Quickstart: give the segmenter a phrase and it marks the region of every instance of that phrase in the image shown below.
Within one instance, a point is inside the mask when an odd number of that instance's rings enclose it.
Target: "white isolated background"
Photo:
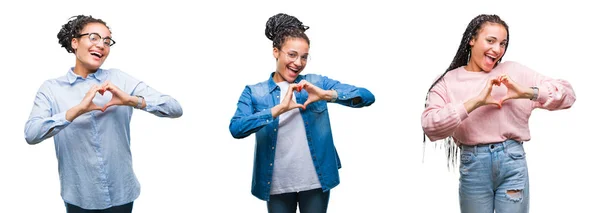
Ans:
[[[329,108],[335,142],[342,161],[341,184],[332,190],[328,212],[458,212],[458,172],[447,169],[442,151],[429,144],[422,163],[422,133],[420,122],[426,92],[434,78],[445,70],[454,56],[463,32],[471,19],[481,13],[499,14],[510,26],[510,45],[504,59],[517,61],[550,77],[566,79],[573,85],[578,99],[571,109],[552,112],[537,109],[530,120],[532,140],[526,144],[531,186],[531,212],[594,212],[597,207],[600,176],[598,172],[600,141],[596,135],[599,125],[597,88],[599,52],[598,29],[599,15],[592,5],[583,1],[565,1],[558,3],[519,1],[415,1],[408,3],[389,1],[260,1],[106,1],[5,1],[0,4],[0,69],[2,76],[0,163],[0,212],[65,212],[61,197],[53,139],[31,146],[26,144],[23,132],[37,90],[44,80],[64,75],[76,60],[57,44],[56,34],[70,16],[80,14],[92,15],[107,21],[117,42],[103,67],[120,69],[177,99],[183,107],[184,115],[177,119],[164,119],[136,110],[131,125],[131,145],[135,172],[142,186],[141,196],[134,202],[134,212],[266,212],[266,204],[250,194],[255,135],[239,140],[231,138],[228,126],[244,86],[266,80],[275,67],[270,41],[264,35],[265,22],[271,16],[282,11],[295,16],[312,28],[306,31],[311,40],[311,60],[303,73],[317,73],[351,84],[368,88],[376,97],[376,102],[370,107],[355,110],[330,103]]]

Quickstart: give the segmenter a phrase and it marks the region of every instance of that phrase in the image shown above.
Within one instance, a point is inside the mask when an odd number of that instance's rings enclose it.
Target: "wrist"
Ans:
[[[139,97],[133,96],[129,96],[126,101],[126,105],[133,107],[136,107],[137,106]]]
[[[274,118],[278,117],[282,112],[283,114],[281,105],[277,105],[273,107],[272,106],[271,111],[272,117]]]
[[[537,100],[539,94],[539,90],[538,87],[529,87],[531,88],[527,88],[525,96],[525,98],[529,99],[534,101]]]
[[[337,91],[333,90],[327,90],[327,91],[326,95],[325,100],[329,102],[335,102],[337,100],[338,96]]]

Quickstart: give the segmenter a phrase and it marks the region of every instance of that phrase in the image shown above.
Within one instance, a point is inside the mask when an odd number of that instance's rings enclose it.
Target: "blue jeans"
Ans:
[[[267,207],[269,213],[296,213],[296,207],[299,206],[301,213],[326,213],[329,199],[330,191],[325,192],[320,188],[316,189],[298,192],[286,193],[281,194],[271,195],[269,201],[267,201]]]
[[[508,140],[503,142],[498,143],[474,146],[461,146],[461,155],[459,197],[460,202],[461,212],[466,213],[493,213],[494,209],[498,213],[527,213],[529,210],[529,183],[528,172],[523,143],[512,140]]]
[[[67,213],[131,213],[132,211],[133,206],[133,202],[118,206],[114,206],[107,209],[97,210],[91,210],[83,209],[79,207],[65,202],[66,210],[67,208]]]

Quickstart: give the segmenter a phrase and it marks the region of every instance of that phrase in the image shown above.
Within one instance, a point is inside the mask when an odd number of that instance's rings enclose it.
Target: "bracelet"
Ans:
[[[143,103],[144,97],[139,95],[137,95],[135,96],[139,98],[138,99],[137,106],[134,108],[141,109]]]
[[[539,88],[537,87],[531,87],[529,88],[533,89],[533,96],[529,99],[532,100],[537,100],[539,93]]]
[[[337,91],[333,90],[330,90],[334,92],[333,93],[331,100],[327,101],[330,102],[335,102],[337,100],[338,96]]]

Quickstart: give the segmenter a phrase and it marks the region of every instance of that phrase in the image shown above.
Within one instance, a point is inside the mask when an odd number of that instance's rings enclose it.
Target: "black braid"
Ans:
[[[427,107],[427,102],[429,93],[434,86],[450,71],[463,66],[467,65],[469,60],[469,56],[471,49],[469,42],[473,39],[477,38],[478,34],[483,26],[488,23],[493,23],[500,24],[504,26],[507,32],[505,51],[508,47],[509,41],[509,31],[508,26],[499,16],[495,15],[481,14],[472,19],[465,31],[461,40],[461,42],[454,58],[450,65],[442,75],[432,84],[428,90],[428,95],[426,96],[426,100],[425,107]],[[457,156],[458,150],[455,144],[451,137],[447,137],[445,141],[446,149],[446,153],[448,160],[448,167],[452,161],[453,166],[456,162],[455,156]],[[427,142],[426,141],[426,136],[423,132],[423,143]],[[502,59],[501,57],[495,65],[496,67]]]
[[[273,41],[273,47],[280,49],[284,43],[287,38],[301,38],[307,41],[310,46],[310,40],[304,32],[310,28],[304,25],[300,20],[293,16],[282,13],[279,13],[269,18],[266,24],[265,34],[267,38]]]
[[[66,49],[67,52],[71,53],[75,52],[71,46],[71,40],[79,35],[85,26],[90,23],[100,23],[104,25],[108,28],[105,22],[100,19],[93,18],[92,16],[78,15],[76,16],[72,16],[68,22],[63,25],[57,36],[59,44]]]

